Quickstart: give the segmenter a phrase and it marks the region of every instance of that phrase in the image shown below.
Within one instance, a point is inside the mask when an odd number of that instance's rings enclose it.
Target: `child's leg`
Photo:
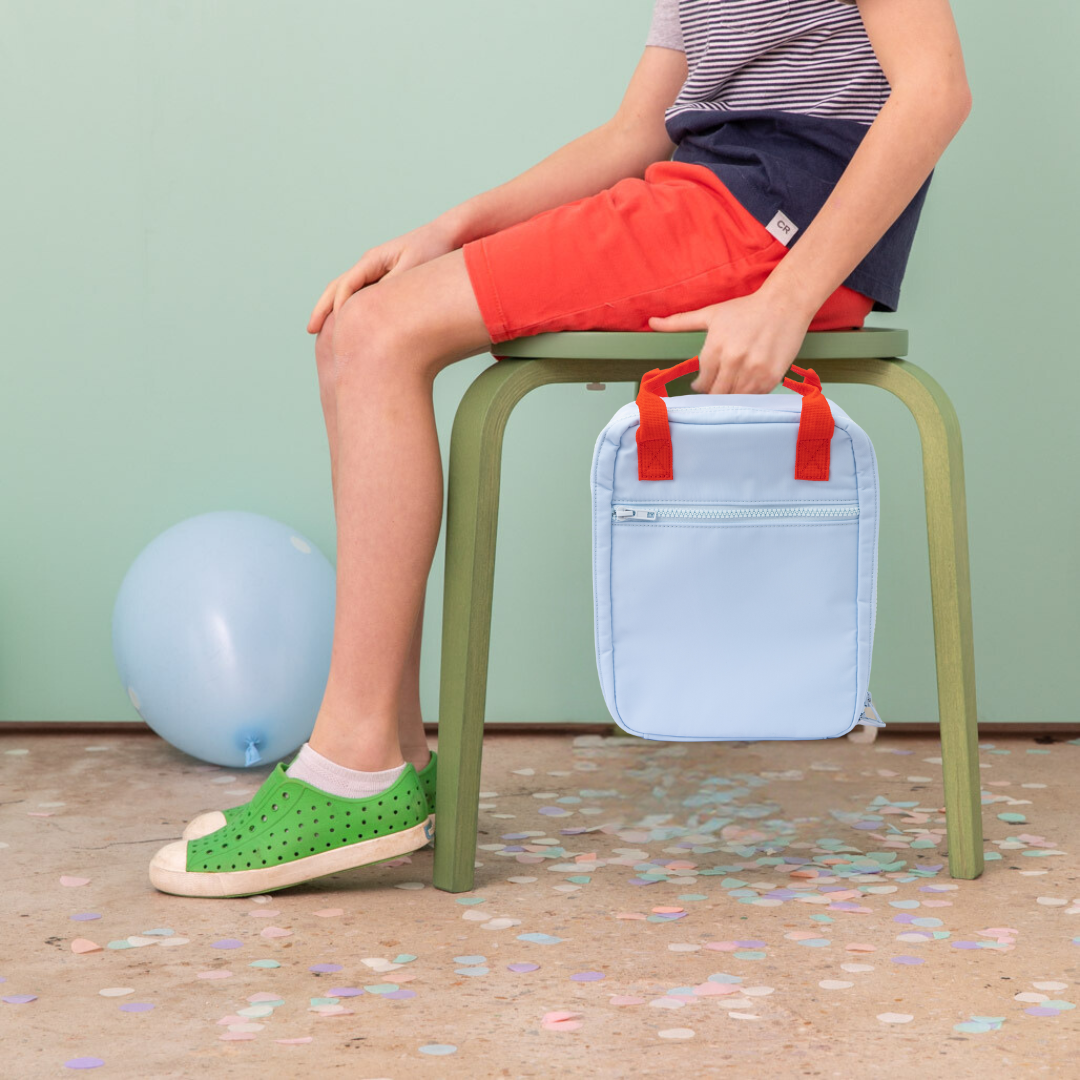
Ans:
[[[403,757],[421,771],[428,762],[430,755],[424,730],[420,702],[419,680],[423,600],[413,632],[402,680],[398,713],[398,736]],[[338,458],[337,399],[334,376],[335,370],[333,348],[335,317],[332,313],[327,319],[317,337],[315,349],[320,396],[327,433],[331,468],[331,482],[336,517],[337,511],[337,462]]]
[[[413,714],[412,727],[419,719],[415,701],[402,702],[402,683],[412,658],[419,663],[414,637],[442,514],[442,470],[432,402],[432,383],[439,369],[478,352],[490,343],[459,250],[354,293],[336,315],[331,350],[322,350],[320,386],[324,401],[330,397],[337,438],[333,467],[338,537],[337,600],[330,676],[309,745],[321,755],[346,768],[369,772],[391,769],[404,761],[397,726],[402,705]]]

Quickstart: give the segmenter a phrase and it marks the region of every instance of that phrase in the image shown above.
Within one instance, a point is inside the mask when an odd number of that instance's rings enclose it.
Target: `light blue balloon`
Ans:
[[[335,607],[335,570],[312,541],[276,520],[245,511],[219,511],[188,518],[162,533],[138,555],[122,581],[113,610],[112,643],[117,669],[133,706],[151,728],[177,748],[201,760],[232,768],[279,760],[295,751],[311,734],[329,674]]]

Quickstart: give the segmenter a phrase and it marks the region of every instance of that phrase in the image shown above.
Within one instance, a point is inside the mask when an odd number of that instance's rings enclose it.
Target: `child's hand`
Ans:
[[[798,353],[812,316],[792,306],[785,307],[775,296],[760,290],[755,293],[696,310],[665,317],[654,317],[649,320],[651,330],[667,332],[707,330],[706,339],[699,353],[699,372],[691,387],[694,391],[713,394],[741,393],[746,394],[767,394],[780,382]]]
[[[454,239],[449,228],[440,221],[436,220],[366,252],[354,266],[329,284],[319,299],[310,317],[307,332],[317,334],[331,311],[336,312],[351,295],[367,285],[426,262],[455,249]]]

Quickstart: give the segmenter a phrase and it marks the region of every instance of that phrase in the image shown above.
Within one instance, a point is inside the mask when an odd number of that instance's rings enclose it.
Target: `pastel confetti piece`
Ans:
[[[129,1013],[143,1013],[153,1010],[155,1006],[151,1003],[140,1003],[135,1002],[131,1003],[125,1003],[120,1005],[120,1010]]]
[[[1032,984],[1037,990],[1050,991],[1058,991],[1067,989],[1069,984],[1063,982],[1051,981],[1032,982]]]
[[[79,1057],[68,1060],[64,1063],[65,1067],[72,1069],[91,1069],[100,1067],[105,1064],[104,1060],[96,1057]]]
[[[281,966],[278,961],[271,959],[260,959],[255,961],[251,962],[249,966],[254,967],[268,969],[277,968]]]
[[[456,1053],[457,1046],[450,1044],[444,1044],[432,1043],[418,1047],[419,1052],[431,1056],[444,1056]]]
[[[527,973],[539,970],[540,965],[532,963],[517,962],[506,965],[506,969],[515,973]]]
[[[489,974],[489,968],[480,964],[479,966],[468,966],[455,969],[455,973],[467,977],[477,977]]]
[[[112,987],[99,990],[99,995],[105,997],[116,997],[129,995],[135,992],[133,988],[119,987]]]
[[[309,971],[315,973],[336,973],[343,970],[342,965],[333,963],[320,963],[308,967]]]
[[[472,954],[468,955],[458,956],[453,958],[454,962],[465,966],[479,965],[485,963],[487,959],[485,956]]]
[[[71,943],[70,948],[73,953],[80,954],[102,951],[102,947],[94,942],[84,938],[75,938]]]
[[[877,1019],[884,1023],[898,1024],[911,1022],[914,1018],[914,1015],[889,1012],[877,1014]]]
[[[2,998],[3,1002],[10,1004],[23,1004],[32,1002],[38,999],[36,995],[9,995]]]
[[[80,887],[89,884],[91,879],[87,878],[66,875],[60,877],[60,885],[67,887]]]
[[[70,916],[70,921],[93,921],[101,918],[101,914],[91,913],[81,913]]]
[[[579,1029],[581,1025],[580,1021],[581,1013],[566,1011],[554,1011],[544,1014],[541,1024],[543,1029],[554,1031],[573,1031]]]
[[[707,981],[693,988],[693,996],[700,997],[725,996],[742,992],[737,985],[716,983]]]
[[[227,1031],[218,1036],[220,1041],[248,1041],[256,1039],[255,1033],[231,1031]]]
[[[675,1040],[685,1040],[695,1037],[695,1033],[692,1029],[686,1028],[672,1028],[661,1030],[657,1033],[659,1038]]]
[[[260,936],[269,939],[276,939],[288,937],[293,935],[293,931],[291,930],[275,926],[270,926],[263,928],[260,932]]]
[[[326,908],[312,913],[317,917],[324,918],[330,918],[342,916],[345,910],[341,908]],[[300,1040],[274,1040],[278,1042],[294,1043],[311,1041],[310,1036]]]
[[[741,1020],[756,1021],[761,1019],[760,1015],[734,1011],[730,1011],[727,1015],[732,1018]]]
[[[824,979],[826,980],[820,980],[818,984],[820,988],[827,990],[843,990],[853,987],[854,983],[850,981]]]
[[[298,1045],[307,1044],[313,1041],[313,1036],[303,1036],[305,1037],[289,1038],[281,1038],[273,1040],[275,1043],[283,1045]]]
[[[345,988],[331,988],[330,995],[336,998],[361,996],[364,992],[361,988],[347,987]]]
[[[230,950],[243,947],[243,942],[237,939],[224,939],[211,943],[211,948],[223,950]]]
[[[596,971],[586,971],[573,974],[570,977],[571,981],[578,982],[594,982],[603,980],[606,977],[604,973]]]
[[[543,933],[525,933],[516,936],[518,940],[544,945],[552,945],[561,943],[564,939]]]

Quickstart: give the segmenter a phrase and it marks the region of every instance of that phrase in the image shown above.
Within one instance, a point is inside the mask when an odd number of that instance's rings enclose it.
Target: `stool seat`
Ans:
[[[439,781],[437,793],[434,883],[437,888],[458,893],[473,888],[503,437],[506,424],[516,404],[535,388],[556,383],[594,384],[637,382],[652,368],[699,354],[706,333],[596,332],[545,333],[492,345],[497,360],[476,376],[459,403],[450,440],[439,714]],[[959,420],[947,394],[930,374],[907,360],[908,334],[904,329],[875,328],[807,333],[796,361],[811,364],[823,382],[874,385],[893,394],[912,412],[920,434],[927,524],[949,867],[953,878],[974,879],[984,870],[965,492]],[[690,393],[690,374],[668,384],[668,396]]]
[[[491,351],[495,356],[508,358],[649,360],[666,361],[687,359],[700,351],[706,336],[704,332],[618,332],[585,331],[536,334],[493,345]],[[875,328],[807,333],[795,362],[829,359],[895,358],[905,356],[908,350],[908,333],[905,329]]]

